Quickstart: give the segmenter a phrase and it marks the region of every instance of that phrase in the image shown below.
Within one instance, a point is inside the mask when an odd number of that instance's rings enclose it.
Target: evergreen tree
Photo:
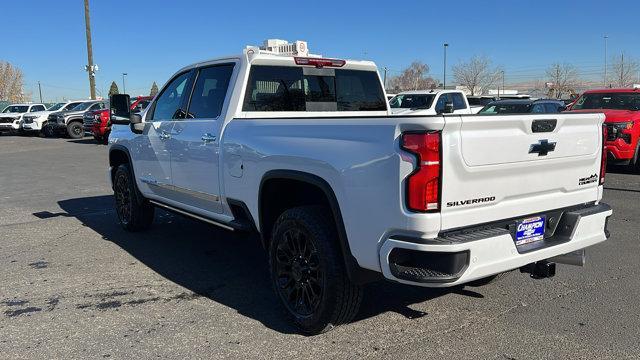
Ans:
[[[150,96],[155,96],[158,92],[158,87],[155,81],[154,81],[151,88],[150,92]]]
[[[108,95],[110,97],[115,94],[119,94],[119,90],[117,85],[114,80],[110,87]]]

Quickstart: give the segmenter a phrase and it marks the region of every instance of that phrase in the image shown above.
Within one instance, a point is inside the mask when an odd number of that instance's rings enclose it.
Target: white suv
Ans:
[[[465,94],[459,90],[450,90],[434,89],[432,90],[422,90],[406,91],[398,94],[389,101],[391,109],[391,113],[395,115],[436,115],[448,113],[457,114],[472,114]]]
[[[27,113],[32,113],[46,110],[45,104],[13,104],[4,108],[0,115],[0,132],[17,132],[22,130],[23,116]]]
[[[71,102],[65,102],[57,103],[44,111],[40,111],[28,113],[23,116],[23,124],[22,124],[24,132],[38,132],[42,131],[44,123],[46,123],[48,119],[48,116],[54,112],[63,111],[67,111],[72,109],[76,106],[83,102],[81,101],[73,101]]]

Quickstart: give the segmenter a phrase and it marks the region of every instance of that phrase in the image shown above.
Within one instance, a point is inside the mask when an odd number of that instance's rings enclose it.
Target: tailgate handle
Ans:
[[[555,119],[541,119],[537,120],[533,120],[531,127],[533,133],[551,132],[555,129],[557,124],[557,120]]]

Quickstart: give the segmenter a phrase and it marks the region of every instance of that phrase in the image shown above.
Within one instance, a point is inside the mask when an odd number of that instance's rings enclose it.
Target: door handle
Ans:
[[[209,133],[206,133],[202,135],[201,139],[204,143],[208,143],[215,142],[217,137]]]
[[[171,138],[171,134],[168,132],[163,130],[159,133],[159,137],[163,140],[167,140]]]

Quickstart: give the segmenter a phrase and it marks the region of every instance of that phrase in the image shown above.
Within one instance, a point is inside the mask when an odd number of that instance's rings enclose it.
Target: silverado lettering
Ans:
[[[446,206],[449,207],[468,205],[480,203],[489,202],[495,201],[495,196],[491,196],[489,197],[479,198],[459,201],[447,202]]]

